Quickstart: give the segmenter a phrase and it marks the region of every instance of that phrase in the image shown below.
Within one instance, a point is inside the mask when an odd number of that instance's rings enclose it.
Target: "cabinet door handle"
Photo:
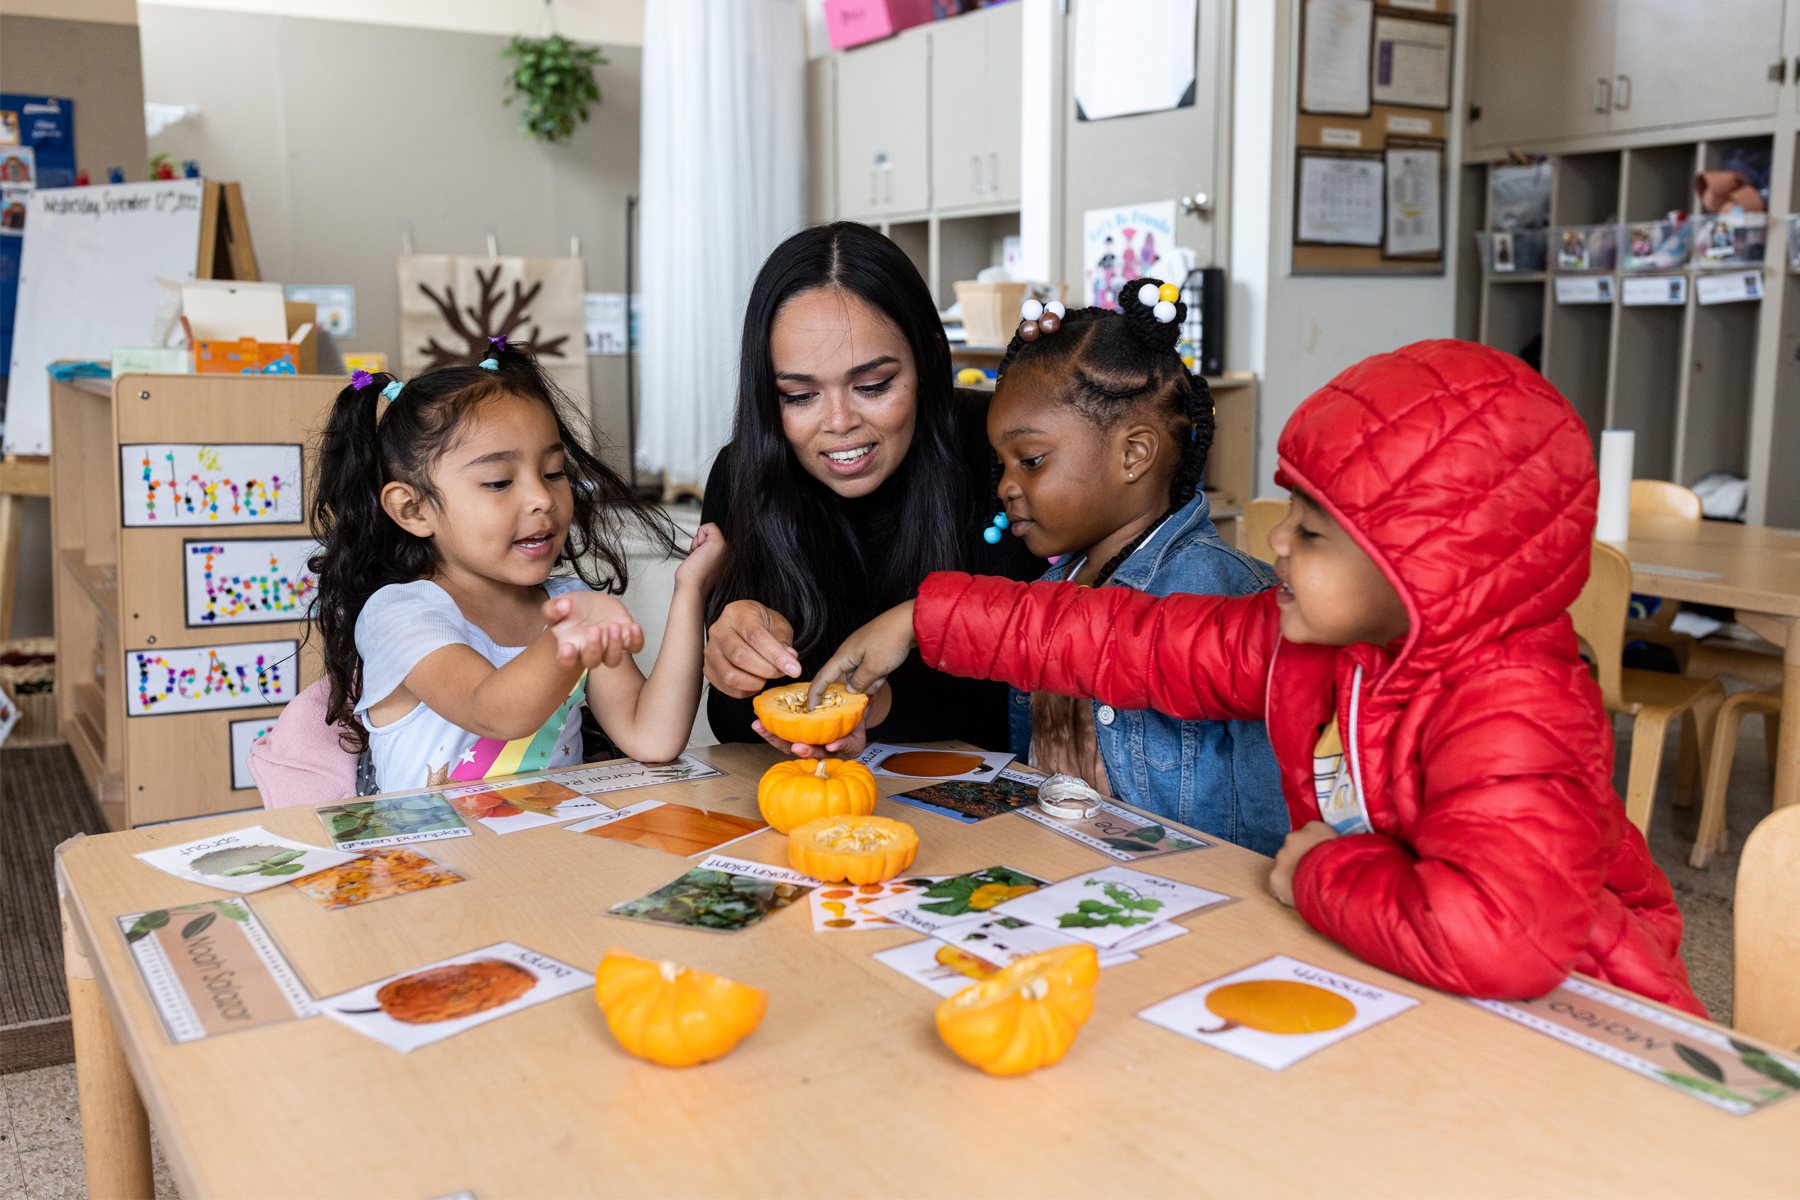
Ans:
[[[1598,113],[1606,113],[1610,111],[1610,99],[1611,85],[1609,80],[1603,78],[1596,81],[1593,96],[1594,111]]]
[[[978,194],[981,192],[980,159],[979,155],[972,155],[970,161],[970,191]]]
[[[1617,110],[1625,110],[1629,108],[1631,97],[1631,79],[1625,75],[1618,75],[1613,92],[1613,107]]]
[[[997,193],[998,156],[996,152],[990,152],[987,156],[987,177],[986,190],[988,194],[992,195]]]

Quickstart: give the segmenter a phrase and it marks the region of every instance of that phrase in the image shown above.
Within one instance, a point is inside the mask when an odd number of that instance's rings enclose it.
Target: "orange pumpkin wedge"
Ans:
[[[789,863],[797,870],[826,882],[875,883],[895,877],[914,862],[919,844],[917,833],[908,825],[886,818],[863,815],[825,817],[802,824],[789,833]]]
[[[943,1001],[936,1011],[936,1027],[945,1044],[958,1056],[992,1075],[1006,1076],[1023,1074],[1059,1061],[1075,1041],[1079,1028],[1091,1015],[1099,969],[1096,948],[1085,944],[1054,949],[1023,959]]]
[[[762,990],[666,961],[660,962],[635,956],[612,947],[596,969],[596,997],[611,1032],[623,1048],[635,1056],[669,1067],[686,1067],[722,1057],[759,1026],[767,1008],[767,995]]]
[[[874,812],[878,792],[871,770],[856,761],[797,759],[780,762],[769,768],[759,783],[757,797],[760,814],[778,833],[788,833],[801,824],[823,817],[864,815]]]
[[[816,706],[809,712],[806,705],[809,682],[800,682],[769,689],[754,698],[753,707],[756,716],[770,734],[791,743],[824,746],[850,734],[861,721],[868,702],[867,695],[848,692],[842,683],[829,684]]]

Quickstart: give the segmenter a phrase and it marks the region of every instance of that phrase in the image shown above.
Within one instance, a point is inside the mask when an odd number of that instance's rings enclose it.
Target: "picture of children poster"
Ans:
[[[288,839],[257,825],[222,834],[133,855],[141,861],[174,876],[214,888],[247,894],[286,883],[320,870],[344,864],[357,857],[357,852],[329,849]]]
[[[514,943],[504,942],[378,981],[319,1002],[319,1012],[402,1053],[440,1041],[463,1031],[538,1004],[593,987],[595,976]]]
[[[1184,992],[1141,1011],[1138,1015],[1148,1022],[1276,1071],[1419,1004],[1419,1000],[1281,956],[1276,957]]]
[[[571,832],[630,843],[688,857],[692,857],[715,850],[768,829],[765,822],[654,800],[646,800],[625,808],[605,813],[565,828]]]
[[[215,900],[118,916],[117,923],[171,1042],[177,1044],[315,1015],[313,1000],[250,907],[248,899]]]
[[[994,915],[1012,917],[1059,930],[1101,948],[1111,948],[1139,930],[1204,908],[1230,901],[1232,897],[1195,886],[1146,874],[1124,867],[1107,867],[1020,895],[994,908]]]
[[[292,886],[322,908],[335,910],[463,881],[464,875],[418,850],[402,846],[370,850],[362,857],[341,866],[320,871],[294,882]]]
[[[1000,770],[991,779],[946,782],[894,795],[891,800],[966,824],[1035,806],[1039,775],[1009,767]]]
[[[315,811],[332,842],[341,848],[358,850],[473,836],[464,818],[438,793],[425,793],[405,796],[387,796],[320,806]]]
[[[1085,211],[1083,219],[1083,295],[1080,303],[1118,311],[1117,291],[1128,280],[1143,277],[1164,278],[1165,260],[1174,247],[1175,201],[1171,200]]]
[[[759,922],[767,915],[796,902],[820,885],[818,880],[789,869],[712,855],[679,878],[642,897],[612,906],[610,916],[731,933]]]
[[[26,221],[26,192],[9,189],[0,189],[0,236],[22,237]]]
[[[1209,847],[1212,843],[1200,838],[1176,833],[1161,823],[1105,801],[1099,801],[1099,811],[1093,817],[1072,819],[1058,818],[1035,807],[1021,809],[1021,815],[1064,836],[1080,842],[1112,858],[1127,863],[1172,853]]]
[[[12,189],[32,189],[38,186],[34,150],[32,146],[14,145],[0,149],[0,186]]]

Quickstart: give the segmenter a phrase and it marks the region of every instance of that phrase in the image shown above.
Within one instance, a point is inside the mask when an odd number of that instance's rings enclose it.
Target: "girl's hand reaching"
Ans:
[[[916,645],[913,630],[914,601],[908,601],[889,610],[854,632],[838,649],[814,678],[808,690],[808,710],[815,706],[829,684],[842,681],[850,692],[871,693],[880,688],[891,673],[903,664]]]
[[[729,562],[730,549],[717,525],[708,522],[699,528],[691,544],[687,557],[677,566],[674,577],[677,588],[691,587],[697,589],[702,597],[709,596]]]
[[[547,601],[542,610],[552,633],[557,637],[557,663],[564,667],[579,666],[587,670],[621,665],[627,655],[636,653],[644,647],[643,631],[620,600],[608,594],[588,591],[566,593]]]

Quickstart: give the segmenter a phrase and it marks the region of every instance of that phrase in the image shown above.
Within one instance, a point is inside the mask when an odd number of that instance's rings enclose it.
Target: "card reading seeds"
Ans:
[[[1000,770],[991,778],[975,781],[950,781],[891,796],[892,800],[963,823],[974,823],[987,818],[1035,806],[1039,776],[1008,767]]]
[[[846,883],[824,884],[808,896],[815,932],[835,932],[859,929],[895,929],[896,923],[891,919],[869,910],[868,906],[877,902],[918,893],[946,876],[894,878],[882,883],[859,885]]]
[[[1139,930],[1233,898],[1219,893],[1121,867],[1109,867],[1073,877],[1052,886],[1010,899],[994,909],[995,916],[1008,916],[1062,931],[1102,948],[1111,948]]]
[[[568,832],[621,841],[690,857],[706,853],[759,833],[769,828],[765,822],[653,800],[645,800],[631,806],[602,814],[566,828]]]
[[[965,874],[938,879],[920,892],[880,900],[866,906],[870,913],[888,918],[896,924],[930,935],[947,924],[974,914],[984,914],[1004,902],[1049,886],[1046,881],[1005,866],[996,866]]]
[[[517,1011],[594,985],[594,976],[516,944],[504,942],[378,981],[319,1002],[321,1013],[402,1053],[424,1046]]]
[[[617,917],[727,932],[739,930],[761,921],[765,915],[795,902],[820,885],[820,881],[791,870],[714,854],[674,881],[642,897],[615,905],[608,912]]]
[[[409,796],[384,797],[320,806],[315,811],[334,844],[342,848],[360,851],[403,844],[472,836],[473,832],[462,817],[441,794],[429,793]]]
[[[1139,1012],[1140,1018],[1175,1032],[1277,1071],[1323,1048],[1419,1004],[1418,1000],[1280,956],[1194,988]]]
[[[257,825],[213,837],[134,855],[138,859],[171,875],[220,889],[241,893],[260,891],[356,858],[358,853],[323,848],[280,837]]]
[[[1161,823],[1102,800],[1097,815],[1088,818],[1064,819],[1053,816],[1035,807],[1020,809],[1022,816],[1123,862],[1130,862],[1182,851],[1209,847],[1213,843],[1173,832]]]
[[[251,909],[248,900],[210,901],[116,917],[117,922],[171,1042],[177,1044],[314,1015],[314,1002]]]

